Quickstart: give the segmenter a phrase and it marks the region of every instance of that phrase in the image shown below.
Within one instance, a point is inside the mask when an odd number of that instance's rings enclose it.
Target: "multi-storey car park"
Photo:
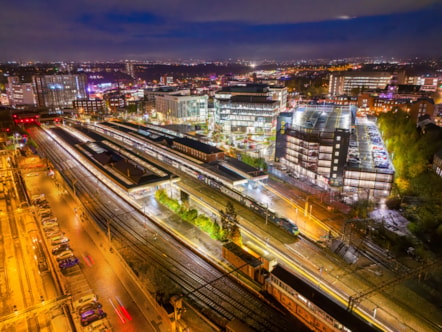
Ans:
[[[327,190],[332,190],[342,193],[343,199],[349,202],[359,199],[377,199],[389,196],[394,178],[394,170],[375,123],[363,118],[356,117],[356,110],[353,106],[329,105],[309,105],[297,109],[293,112],[281,113],[278,119],[277,132],[277,141],[275,155],[276,161],[281,163],[287,170]]]

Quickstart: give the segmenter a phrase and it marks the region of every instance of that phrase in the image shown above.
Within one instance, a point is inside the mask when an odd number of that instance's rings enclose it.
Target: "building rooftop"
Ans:
[[[223,89],[217,92],[222,93],[228,92],[233,93],[267,93],[269,90],[269,86],[266,84],[247,84],[243,85],[239,85],[223,87]]]
[[[230,102],[239,103],[258,103],[273,104],[277,104],[278,102],[274,100],[268,99],[268,97],[266,96],[257,96],[241,95],[231,96]]]
[[[320,131],[335,131],[336,128],[350,130],[353,123],[356,110],[355,107],[339,105],[307,105],[307,106],[296,109],[294,113],[293,122],[293,127],[297,127]]]
[[[195,140],[185,137],[181,138],[174,138],[173,141],[180,144],[190,147],[193,149],[200,151],[206,154],[211,154],[223,152],[223,151],[214,146]]]

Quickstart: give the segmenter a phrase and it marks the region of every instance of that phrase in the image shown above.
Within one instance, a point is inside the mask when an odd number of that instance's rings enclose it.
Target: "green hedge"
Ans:
[[[184,220],[194,225],[200,229],[205,232],[212,238],[217,240],[224,241],[225,239],[225,233],[220,227],[216,221],[214,221],[205,215],[203,214],[198,214],[198,211],[195,209],[189,209],[185,204],[181,204],[176,200],[169,197],[164,189],[159,189],[155,194],[155,198],[162,204],[180,216]]]

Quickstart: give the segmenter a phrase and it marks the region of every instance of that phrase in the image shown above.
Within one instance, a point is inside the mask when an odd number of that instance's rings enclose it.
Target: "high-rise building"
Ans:
[[[388,84],[403,84],[405,77],[402,73],[380,72],[368,72],[350,71],[348,72],[330,73],[329,86],[329,94],[334,95],[340,95],[351,94],[357,91],[366,90],[385,89]]]
[[[34,106],[36,103],[33,87],[32,83],[21,82],[17,76],[9,76],[8,79],[7,91],[8,93],[9,105],[14,107],[18,106],[27,105]]]
[[[66,108],[73,108],[72,102],[77,99],[87,99],[88,97],[86,87],[87,89],[87,76],[83,74],[77,75],[39,75],[33,76],[33,84],[37,98],[37,105],[40,107],[48,108],[56,110],[60,110]]]

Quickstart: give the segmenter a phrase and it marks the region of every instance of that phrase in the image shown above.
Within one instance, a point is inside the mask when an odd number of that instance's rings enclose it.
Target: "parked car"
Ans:
[[[92,301],[84,304],[80,305],[77,309],[78,314],[80,315],[85,312],[91,310],[99,309],[102,308],[102,304],[96,301]]]
[[[46,235],[51,232],[61,231],[59,230],[61,230],[58,225],[58,224],[56,225],[52,225],[54,226],[47,225],[43,226],[43,231],[44,231]]]
[[[51,216],[49,217],[43,218],[41,219],[41,223],[44,224],[48,222],[58,222],[58,221],[57,217]]]
[[[55,229],[50,231],[45,231],[46,238],[52,238],[60,236],[64,236],[66,234],[59,229]]]
[[[42,220],[46,218],[50,218],[55,217],[51,214],[53,213],[45,213],[40,215],[40,220]]]
[[[59,254],[55,256],[57,261],[61,261],[69,258],[74,257],[74,253],[73,252],[69,250],[66,250],[64,251]]]
[[[111,332],[111,329],[106,325],[105,321],[101,320],[91,323],[87,328],[86,331],[91,332]]]
[[[50,209],[49,203],[46,201],[41,201],[37,204],[35,205],[38,207],[39,211],[43,209]]]
[[[50,229],[55,227],[59,227],[59,224],[56,222],[48,222],[42,226],[44,231],[47,229]]]
[[[39,209],[37,213],[38,213],[39,216],[46,214],[51,214],[52,212],[53,211],[49,208],[43,208]]]
[[[32,194],[31,200],[35,205],[35,202],[41,200],[45,200],[46,198],[45,199],[45,194],[34,194],[33,196]]]
[[[72,257],[63,260],[59,262],[59,267],[63,270],[67,269],[68,268],[72,267],[78,264],[79,263],[79,259],[76,257]]]
[[[67,237],[61,236],[57,236],[55,237],[54,237],[50,239],[52,247],[53,246],[55,246],[60,244],[69,242],[69,239]]]
[[[80,317],[80,322],[82,326],[86,326],[93,322],[94,322],[103,318],[106,317],[106,313],[102,310],[100,309],[96,309],[94,310],[90,310],[83,313]]]
[[[77,300],[73,303],[74,310],[78,310],[79,306],[84,305],[91,302],[97,302],[98,300],[98,296],[92,293],[90,294],[84,295],[84,296]]]
[[[53,255],[57,255],[64,251],[68,250],[72,251],[68,243],[64,243],[57,246],[52,249],[52,253]]]

